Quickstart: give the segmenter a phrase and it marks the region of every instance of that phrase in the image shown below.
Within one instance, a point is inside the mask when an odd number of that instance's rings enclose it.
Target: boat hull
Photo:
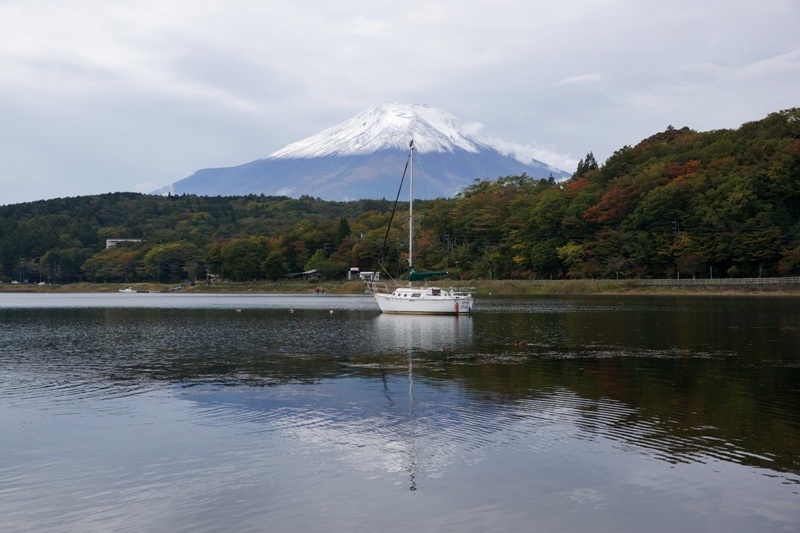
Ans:
[[[473,298],[469,296],[463,296],[454,297],[448,296],[421,298],[408,298],[398,297],[392,294],[378,293],[374,295],[381,312],[392,314],[425,314],[448,315],[471,314],[473,306]]]

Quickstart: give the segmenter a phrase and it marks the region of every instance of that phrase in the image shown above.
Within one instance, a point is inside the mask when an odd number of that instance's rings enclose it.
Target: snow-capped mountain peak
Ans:
[[[445,111],[425,105],[411,104],[383,103],[367,109],[350,119],[310,137],[291,144],[269,155],[266,159],[288,159],[330,156],[345,156],[371,154],[383,150],[407,149],[409,141],[413,138],[416,148],[420,153],[441,152],[453,152],[456,148],[475,154],[482,148],[490,145],[469,132],[469,128]]]
[[[204,169],[155,192],[159,193],[221,195],[266,194],[298,197],[304,195],[337,201],[372,198],[388,198],[396,196],[401,174],[408,159],[408,142],[413,139],[418,153],[422,156],[415,160],[415,197],[421,199],[453,196],[478,180],[525,174],[536,179],[552,177],[558,180],[568,177],[567,173],[531,158],[524,161],[476,134],[480,128],[469,124],[465,125],[446,112],[426,105],[384,103],[365,110],[351,119],[288,146],[264,158],[233,167]]]

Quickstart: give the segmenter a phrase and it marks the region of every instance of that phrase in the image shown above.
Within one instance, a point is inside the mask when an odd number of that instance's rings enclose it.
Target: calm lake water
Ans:
[[[473,317],[410,317],[381,315],[367,296],[233,296],[164,294],[1,294],[0,312],[0,532],[299,531],[570,531],[727,532],[800,531],[800,298],[707,296],[510,298],[479,297]]]

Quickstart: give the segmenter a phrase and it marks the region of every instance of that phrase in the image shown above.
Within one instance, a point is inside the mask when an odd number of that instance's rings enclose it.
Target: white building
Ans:
[[[106,239],[106,248],[109,248],[113,247],[122,242],[142,242],[142,239],[141,239],[116,238],[118,239]]]
[[[379,281],[380,279],[380,272],[371,272],[367,271],[361,272],[358,267],[351,267],[349,270],[347,279],[350,281],[358,280],[365,281],[372,281],[370,280]]]

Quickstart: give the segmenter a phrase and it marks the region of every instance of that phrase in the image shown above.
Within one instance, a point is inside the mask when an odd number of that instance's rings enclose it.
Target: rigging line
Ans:
[[[393,207],[382,245],[379,254],[377,263],[384,272],[391,277],[383,265],[384,255],[385,249],[394,216],[396,211],[406,174],[410,163],[411,155],[409,154],[406,163]],[[373,268],[373,272],[375,272],[376,268]],[[373,282],[374,280],[374,273],[373,275]]]

